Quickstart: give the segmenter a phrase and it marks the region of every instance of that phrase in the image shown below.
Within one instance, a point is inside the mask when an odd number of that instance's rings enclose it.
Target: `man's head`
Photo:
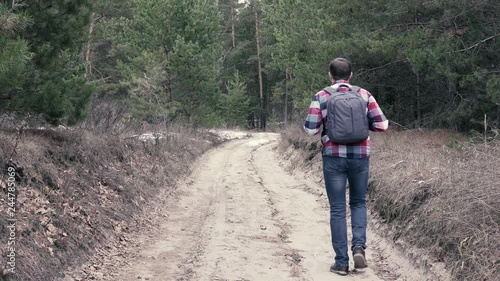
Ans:
[[[351,68],[351,64],[347,59],[343,58],[337,58],[332,61],[331,62],[329,68],[330,78],[334,80],[348,80],[351,78],[352,74]]]

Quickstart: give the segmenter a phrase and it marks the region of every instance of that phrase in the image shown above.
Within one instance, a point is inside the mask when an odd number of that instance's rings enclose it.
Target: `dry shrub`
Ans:
[[[163,126],[149,129],[158,133],[157,137],[141,140],[139,136],[102,134],[84,130],[46,129],[33,129],[25,130],[20,134],[12,130],[0,130],[0,180],[3,188],[5,181],[5,170],[8,165],[17,165],[19,173],[17,184],[18,195],[17,202],[17,262],[16,275],[0,277],[0,280],[53,280],[66,267],[83,263],[92,254],[96,248],[111,240],[116,239],[134,223],[140,220],[143,207],[163,190],[173,189],[175,181],[188,173],[192,162],[205,151],[217,144],[218,138],[212,134],[183,127]],[[8,233],[3,222],[0,226],[0,245],[7,245],[6,238]],[[4,257],[2,252],[0,263],[5,266]],[[6,221],[4,212],[0,217],[1,221]],[[2,190],[2,200],[6,193]],[[9,161],[11,154],[14,161]]]
[[[497,246],[500,239],[500,175],[499,171],[500,143],[475,144],[467,142],[465,138],[448,131],[428,131],[416,130],[373,134],[373,153],[371,159],[371,177],[369,191],[370,208],[377,213],[393,230],[394,240],[400,239],[411,245],[425,249],[435,256],[438,261],[443,261],[447,264],[456,280],[500,280],[500,250]],[[300,129],[300,125],[283,133],[281,147],[284,157],[292,161],[292,168],[312,169],[316,173],[321,172],[319,137],[309,138]]]

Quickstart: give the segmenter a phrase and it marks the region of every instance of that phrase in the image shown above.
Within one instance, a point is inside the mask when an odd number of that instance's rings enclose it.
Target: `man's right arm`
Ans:
[[[389,122],[380,108],[377,102],[374,97],[370,94],[369,93],[368,115],[370,130],[373,131],[379,132],[386,131],[388,128]]]
[[[308,114],[305,121],[304,129],[306,133],[310,136],[313,136],[319,133],[322,122],[322,114],[320,106],[320,102],[317,94],[312,99],[312,101],[308,111]]]

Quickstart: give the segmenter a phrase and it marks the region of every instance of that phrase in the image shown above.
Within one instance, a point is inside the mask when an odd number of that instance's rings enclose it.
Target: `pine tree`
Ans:
[[[19,34],[23,32],[30,22],[29,18],[15,12],[3,3],[0,3],[0,34],[0,101],[0,110],[16,110],[12,103],[15,96],[23,82],[23,74],[26,70],[27,65],[31,59],[31,55],[27,41],[20,38]]]
[[[9,82],[1,81],[0,88],[1,94],[6,100],[6,110],[11,111],[40,114],[50,123],[57,124],[64,120],[68,123],[72,124],[85,117],[85,108],[92,92],[92,88],[83,76],[84,72],[81,62],[80,52],[85,39],[82,35],[88,24],[91,11],[90,0],[69,1],[58,0],[56,1],[13,1],[7,6],[0,6],[2,17],[8,24],[3,27],[10,30],[5,34],[1,36],[0,41],[6,42],[5,56],[10,58],[5,61],[9,64],[17,63],[17,66],[5,71],[5,76]]]
[[[225,124],[229,126],[238,126],[244,128],[248,128],[248,117],[250,110],[250,100],[246,92],[246,84],[242,80],[242,78],[239,74],[237,70],[233,75],[233,79],[228,83],[227,88],[227,93],[223,94],[223,98],[221,100],[221,105],[224,121]]]
[[[171,50],[167,58],[167,71],[171,78],[171,87],[173,94],[173,101],[181,104],[184,114],[191,122],[193,117],[198,120],[206,120],[205,116],[216,108],[220,93],[220,78],[223,54],[222,45],[218,38],[221,30],[221,19],[216,2],[197,0],[197,1],[177,2],[172,6],[171,15],[172,25],[169,25],[169,30],[176,37],[172,45],[165,45]],[[169,39],[166,43],[173,41]]]

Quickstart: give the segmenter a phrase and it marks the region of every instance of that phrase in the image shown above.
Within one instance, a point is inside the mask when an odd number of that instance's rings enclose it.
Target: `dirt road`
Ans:
[[[251,138],[232,141],[204,155],[196,164],[190,178],[183,180],[174,194],[165,199],[157,211],[164,214],[158,226],[148,232],[137,235],[129,250],[133,255],[119,258],[120,262],[114,262],[108,256],[108,267],[104,266],[96,279],[123,280],[257,280],[432,280],[414,267],[381,237],[370,231],[368,237],[367,259],[371,268],[362,273],[355,273],[342,277],[329,272],[329,266],[333,260],[328,223],[328,206],[319,174],[317,182],[306,180],[303,175],[289,175],[276,159],[278,134],[253,134]]]

